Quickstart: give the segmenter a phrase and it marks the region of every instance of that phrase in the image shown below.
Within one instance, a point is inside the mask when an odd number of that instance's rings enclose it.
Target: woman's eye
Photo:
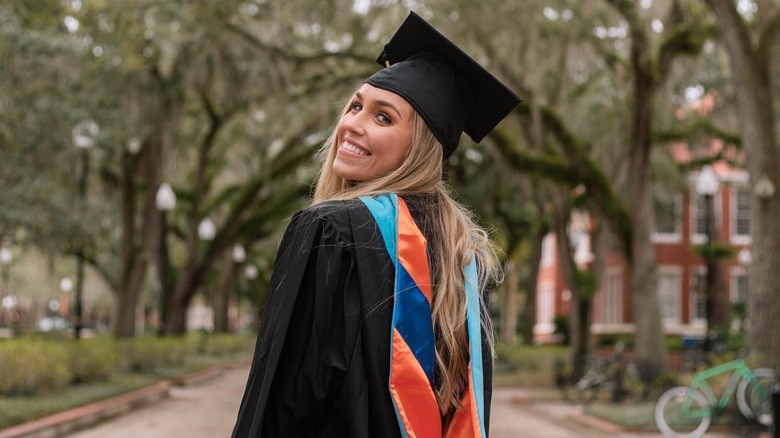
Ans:
[[[360,111],[362,108],[362,104],[361,104],[357,102],[353,102],[350,107],[350,110],[356,111]]]
[[[387,115],[383,113],[379,113],[377,116],[377,118],[381,123],[388,124],[389,124],[393,121]]]

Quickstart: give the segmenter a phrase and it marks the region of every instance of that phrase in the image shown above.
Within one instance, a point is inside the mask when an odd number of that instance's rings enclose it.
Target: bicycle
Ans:
[[[696,373],[689,386],[679,386],[668,390],[659,397],[654,409],[654,418],[656,426],[665,437],[674,438],[699,438],[707,431],[713,418],[725,410],[732,396],[735,395],[738,409],[745,418],[755,421],[764,426],[768,426],[772,424],[771,403],[771,389],[778,377],[774,370],[766,368],[750,369],[741,357],[734,360]],[[722,394],[718,399],[707,380],[728,373],[732,373]]]
[[[597,399],[601,388],[610,388],[612,392],[612,402],[621,402],[628,396],[638,397],[640,401],[646,400],[655,386],[660,373],[656,364],[644,361],[634,361],[625,357],[623,344],[617,344],[615,348],[615,352],[609,356],[597,359],[590,359],[583,357],[579,375],[575,372],[568,374],[563,373],[563,362],[556,363],[556,383],[560,390],[564,400],[580,403],[590,403]]]

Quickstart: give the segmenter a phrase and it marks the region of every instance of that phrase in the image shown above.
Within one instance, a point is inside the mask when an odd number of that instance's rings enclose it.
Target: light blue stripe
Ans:
[[[472,377],[475,398],[481,435],[482,437],[486,436],[484,420],[484,391],[483,380],[482,341],[480,319],[480,302],[478,292],[478,280],[475,260],[472,257],[472,261],[465,267],[465,284],[467,300],[467,320],[470,350]]]
[[[374,217],[379,228],[391,259],[396,268],[398,264],[397,249],[397,213],[398,209],[397,204],[397,196],[394,194],[384,194],[374,197],[363,196],[359,198],[367,207]]]

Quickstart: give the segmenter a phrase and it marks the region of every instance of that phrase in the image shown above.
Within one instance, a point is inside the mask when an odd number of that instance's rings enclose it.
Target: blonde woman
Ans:
[[[452,199],[442,181],[442,161],[456,149],[462,131],[478,142],[520,102],[516,96],[416,14],[411,13],[377,60],[386,67],[367,79],[350,98],[320,156],[321,168],[312,205],[294,216],[282,240],[271,280],[269,300],[260,329],[255,356],[233,433],[233,437],[487,437],[491,388],[492,355],[491,328],[480,293],[499,274],[495,250],[488,237],[462,206]]]

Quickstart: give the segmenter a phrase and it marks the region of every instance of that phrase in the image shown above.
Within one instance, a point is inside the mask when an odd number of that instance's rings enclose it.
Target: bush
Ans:
[[[206,339],[204,347],[204,353],[213,356],[222,356],[231,355],[247,351],[251,352],[255,341],[254,336],[238,336],[231,334],[210,334]]]
[[[116,368],[117,364],[117,358],[116,347],[110,338],[99,338],[75,342],[68,346],[69,358],[69,365],[72,376],[73,382],[80,383],[107,379]]]
[[[67,386],[72,381],[72,376],[69,366],[69,355],[65,346],[54,342],[36,339],[14,340],[0,341],[0,394],[7,395],[23,395],[43,392]]]
[[[187,356],[194,353],[196,344],[187,338],[178,338],[168,337],[164,338],[150,337],[141,338],[118,341],[117,347],[120,368],[130,371],[141,372],[147,372],[170,366],[178,366],[183,364]]]

